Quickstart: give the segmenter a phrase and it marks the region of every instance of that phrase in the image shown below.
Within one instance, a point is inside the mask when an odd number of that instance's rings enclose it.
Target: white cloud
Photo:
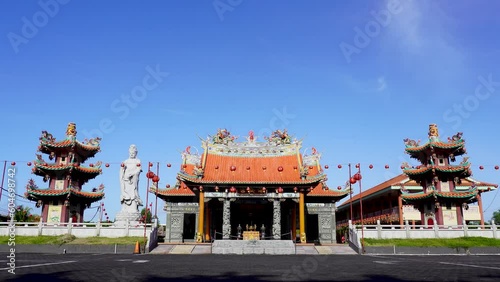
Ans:
[[[377,92],[381,92],[385,90],[387,86],[386,81],[384,76],[382,76],[377,79],[378,85],[376,92],[377,90]]]
[[[457,83],[471,77],[467,72],[465,53],[454,37],[456,25],[454,20],[450,18],[440,6],[443,2],[422,0],[423,1],[401,1],[402,11],[393,17],[382,40],[382,49],[385,56],[397,59],[400,63],[399,68],[412,75],[411,79],[418,82],[422,85],[432,85],[433,91],[444,98],[449,98],[457,92]]]

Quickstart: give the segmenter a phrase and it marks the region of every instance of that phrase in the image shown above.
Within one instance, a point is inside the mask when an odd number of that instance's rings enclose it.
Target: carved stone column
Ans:
[[[223,239],[230,239],[231,232],[230,217],[230,205],[231,201],[228,199],[223,199],[223,225],[222,229],[223,235]]]
[[[276,240],[280,240],[281,238],[281,201],[278,199],[274,199],[273,202],[273,226],[272,230],[273,234],[273,238]]]

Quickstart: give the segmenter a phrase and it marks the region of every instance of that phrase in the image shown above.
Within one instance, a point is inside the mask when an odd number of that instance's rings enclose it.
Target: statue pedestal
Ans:
[[[114,224],[114,226],[118,226],[122,227],[127,225],[127,221],[131,227],[133,227],[140,224],[141,215],[140,212],[126,212],[120,211],[116,216]]]

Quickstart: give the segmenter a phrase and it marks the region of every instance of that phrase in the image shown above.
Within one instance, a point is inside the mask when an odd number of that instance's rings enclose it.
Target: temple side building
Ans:
[[[428,226],[437,225],[457,226],[476,222],[484,226],[484,218],[481,194],[498,188],[497,184],[480,181],[471,178],[471,164],[466,156],[457,164],[453,164],[457,158],[466,153],[465,144],[462,133],[458,133],[445,141],[440,139],[437,124],[429,125],[428,142],[421,145],[419,141],[405,139],[405,150],[411,158],[417,160],[419,164],[412,166],[406,162],[402,166],[403,173],[353,197],[338,207],[337,227],[348,225],[348,220],[352,219],[354,224],[361,224],[361,215],[360,202],[363,208],[363,224],[375,224],[378,220],[383,224],[398,224],[403,225],[405,220],[415,224]]]
[[[297,239],[301,242],[318,241],[324,243],[335,243],[335,214],[336,202],[345,197],[349,192],[347,188],[329,189],[326,182],[327,177],[320,163],[320,154],[313,148],[310,155],[304,155],[300,152],[302,142],[291,138],[286,131],[276,131],[262,142],[258,142],[252,131],[244,142],[236,142],[236,137],[226,130],[219,130],[217,134],[202,141],[203,154],[192,153],[189,146],[182,154],[182,162],[175,187],[159,190],[156,186],[149,190],[164,200],[167,213],[165,242],[178,242],[187,240],[206,241],[214,239],[245,239],[245,233],[253,239]]]
[[[76,139],[76,125],[73,123],[69,123],[66,132],[66,139],[58,141],[48,131],[43,131],[40,140],[38,151],[49,156],[48,157],[51,162],[44,161],[42,154],[37,154],[37,158],[33,164],[32,173],[39,176],[43,177],[43,181],[48,183],[48,188],[42,189],[38,188],[33,179],[28,182],[25,194],[26,198],[36,202],[36,207],[42,207],[41,215],[43,222],[55,223],[72,221],[81,223],[84,219],[84,210],[89,207],[93,202],[101,200],[104,196],[104,186],[102,185],[90,192],[82,191],[83,185],[100,174],[102,171],[100,162],[86,166],[83,165],[86,160],[95,156],[100,150],[99,144],[100,138],[91,139],[86,142],[81,142]]]
[[[412,205],[403,201],[403,191],[413,191],[417,193],[423,192],[423,187],[412,180],[406,174],[401,174],[356,195],[339,205],[337,211],[337,228],[348,226],[348,222],[351,218],[354,224],[361,224],[361,217],[360,200],[362,201],[363,213],[363,220],[364,224],[376,224],[379,220],[381,224],[396,225],[403,225],[407,220],[410,225],[427,225],[429,222],[422,221],[423,213]],[[461,181],[461,183],[454,188],[460,191],[465,191],[469,190],[471,186],[475,186],[479,195],[485,192],[492,191],[498,188],[498,184],[488,183],[468,177]],[[462,210],[465,224],[480,223],[484,222],[484,218],[481,206],[477,202],[467,204],[466,209]],[[461,223],[451,225],[461,225]]]

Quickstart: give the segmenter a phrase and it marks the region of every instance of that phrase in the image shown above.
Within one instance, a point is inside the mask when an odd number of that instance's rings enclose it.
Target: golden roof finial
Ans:
[[[66,136],[76,136],[77,133],[76,128],[76,124],[72,122],[70,122],[67,127],[66,134]]]
[[[429,127],[429,134],[428,132],[429,138],[434,137],[439,137],[439,135],[438,128],[436,124],[430,124]]]

